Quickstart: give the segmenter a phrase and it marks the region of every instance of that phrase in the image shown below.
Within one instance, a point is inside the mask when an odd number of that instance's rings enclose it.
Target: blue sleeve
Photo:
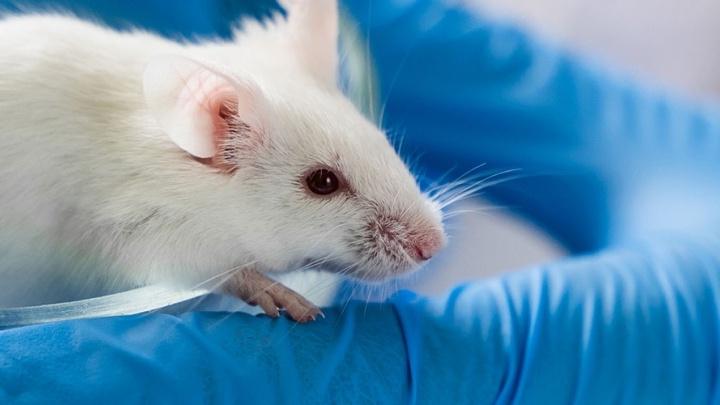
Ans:
[[[717,187],[717,176],[706,176],[717,169],[720,152],[720,111],[717,106],[694,104],[558,50],[514,26],[491,20],[445,1],[349,0],[343,2],[366,37],[379,75],[385,127],[404,136],[402,150],[424,156],[420,160],[425,169],[437,175],[455,166],[458,174],[484,163],[493,172],[517,168],[527,177],[488,188],[485,193],[531,219],[574,252],[588,252],[608,246],[621,238],[650,230],[644,222],[667,228],[679,228],[669,219],[688,219],[677,207],[686,201],[669,204],[667,209],[675,210],[673,218],[653,214],[666,208],[651,204],[639,220],[627,221],[637,204],[646,206],[647,186],[692,178],[686,189]],[[715,207],[699,206],[703,213],[718,216]],[[680,179],[662,178],[670,173]],[[672,200],[680,200],[680,192]]]
[[[72,402],[77,403],[404,403],[598,403],[713,403],[720,400],[718,388],[718,307],[720,242],[677,239],[633,246],[566,261],[492,281],[459,286],[443,297],[430,299],[403,292],[386,304],[354,303],[326,310],[327,319],[300,326],[288,320],[227,313],[189,313],[181,316],[155,315],[78,321],[0,331],[0,403]]]
[[[678,239],[633,246],[560,262],[493,281],[459,286],[442,299],[396,300],[407,341],[411,368],[412,396],[420,402],[437,403],[571,403],[594,404],[621,403],[714,403],[720,400],[718,373],[719,317],[720,259],[717,240],[698,242]]]
[[[179,2],[170,2],[163,0],[143,0],[141,6],[132,4],[122,0],[28,0],[20,2],[12,0],[0,0],[0,13],[29,10],[36,11],[56,11],[71,12],[83,18],[102,21],[103,23],[118,29],[143,28],[173,39],[186,40],[217,38],[227,38],[231,36],[231,26],[241,18],[249,16],[257,18],[264,18],[279,10],[277,2],[269,0],[186,0]]]

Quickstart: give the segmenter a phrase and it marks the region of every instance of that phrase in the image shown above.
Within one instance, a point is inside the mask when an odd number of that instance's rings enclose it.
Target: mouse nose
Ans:
[[[425,233],[412,244],[410,253],[413,258],[418,261],[426,261],[433,257],[445,244],[445,237],[441,230],[433,230]]]

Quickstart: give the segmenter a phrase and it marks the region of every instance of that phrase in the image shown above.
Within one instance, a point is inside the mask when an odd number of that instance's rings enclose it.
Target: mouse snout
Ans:
[[[425,262],[438,253],[446,243],[446,237],[441,223],[435,221],[431,218],[419,216],[411,216],[391,215],[380,213],[369,218],[361,247],[361,254],[367,259],[367,269],[359,272],[362,278],[368,280],[376,280],[398,275],[416,269],[418,265]]]
[[[411,257],[418,262],[422,262],[428,260],[441,250],[445,243],[445,237],[442,231],[435,229],[428,229],[417,233],[418,237],[409,244],[406,249]]]

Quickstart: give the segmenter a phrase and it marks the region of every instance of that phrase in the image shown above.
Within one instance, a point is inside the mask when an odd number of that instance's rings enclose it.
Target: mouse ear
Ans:
[[[298,53],[301,62],[318,79],[332,86],[336,86],[338,63],[338,8],[336,0],[280,0],[280,3],[287,12],[290,35],[293,42],[293,47]]]
[[[221,73],[189,59],[177,56],[162,56],[150,62],[145,69],[143,79],[144,94],[148,107],[163,130],[178,147],[198,158],[212,158],[221,153],[240,126],[244,129],[249,129],[247,136],[258,136],[262,132],[257,109],[259,90],[251,84],[238,82]],[[222,160],[210,159],[209,164],[217,164]]]

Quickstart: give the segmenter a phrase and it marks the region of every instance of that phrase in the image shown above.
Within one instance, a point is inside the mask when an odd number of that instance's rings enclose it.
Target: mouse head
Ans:
[[[256,261],[271,270],[282,270],[312,261],[322,267],[367,280],[380,280],[412,270],[435,254],[445,243],[440,210],[419,189],[414,178],[380,130],[361,115],[336,87],[337,53],[337,8],[333,0],[300,0],[288,5],[288,20],[265,28],[283,48],[279,50],[267,49],[268,54],[286,55],[289,48],[293,56],[290,62],[285,58],[267,75],[262,68],[249,75],[179,57],[162,57],[150,63],[145,71],[144,90],[148,106],[162,128],[172,141],[199,165],[229,179],[225,191],[232,195],[213,208],[227,218],[227,227],[236,227],[239,245],[250,253]]]

